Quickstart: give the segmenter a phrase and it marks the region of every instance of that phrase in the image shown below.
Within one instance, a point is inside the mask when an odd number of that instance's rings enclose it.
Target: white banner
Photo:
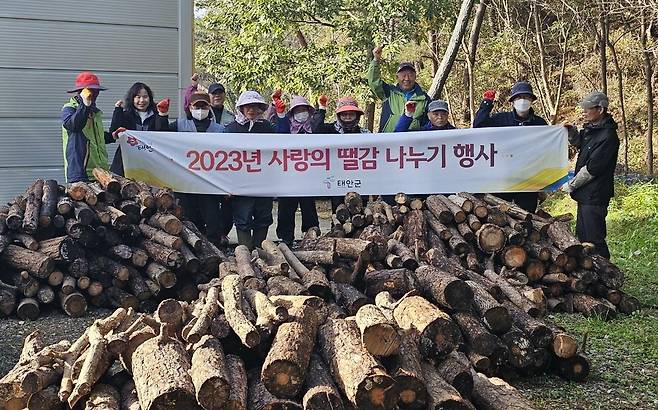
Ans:
[[[363,195],[404,193],[413,194],[459,192],[512,192],[554,190],[566,181],[568,169],[568,150],[567,133],[563,126],[527,126],[522,127],[488,128],[370,134],[231,134],[125,131],[120,140],[126,176],[160,186],[171,187],[175,192],[226,194],[252,196],[321,196],[342,195],[350,191],[357,191]]]

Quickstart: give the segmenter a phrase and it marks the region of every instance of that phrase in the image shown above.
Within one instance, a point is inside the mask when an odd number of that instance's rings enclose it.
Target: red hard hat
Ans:
[[[72,93],[77,92],[85,88],[100,90],[107,90],[107,88],[101,86],[98,76],[91,72],[82,72],[77,75],[75,82],[75,88],[66,92]]]

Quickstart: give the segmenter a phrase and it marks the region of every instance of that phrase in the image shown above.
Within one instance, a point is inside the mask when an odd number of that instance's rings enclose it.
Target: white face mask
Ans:
[[[307,111],[303,111],[301,112],[300,112],[293,114],[293,117],[295,121],[300,123],[304,123],[309,119],[310,115],[311,114]]]
[[[209,113],[209,109],[192,109],[191,112],[192,117],[200,121],[208,117]]]
[[[515,110],[520,113],[524,113],[528,112],[531,106],[532,102],[528,100],[523,98],[519,98],[514,101],[513,104]]]

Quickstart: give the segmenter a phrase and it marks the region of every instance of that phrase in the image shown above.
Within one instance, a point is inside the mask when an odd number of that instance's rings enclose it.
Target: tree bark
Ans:
[[[342,319],[330,319],[320,327],[318,340],[323,357],[330,366],[334,378],[350,403],[359,409],[368,410],[393,408],[397,400],[397,392],[393,387],[395,383],[384,367],[375,360],[365,349],[361,344],[358,329],[354,322]]]
[[[206,335],[201,338],[193,347],[194,350],[192,356],[190,373],[195,389],[197,402],[206,410],[218,410],[223,408],[230,395],[230,379],[225,356],[219,341],[213,337]]]
[[[329,371],[328,367],[319,355],[312,353],[304,386],[305,393],[302,402],[304,410],[324,410],[328,409],[337,410],[344,410],[343,401],[333,380]]]
[[[439,374],[436,368],[425,362],[422,365],[423,374],[427,384],[427,388],[429,396],[430,409],[435,410],[446,409],[465,410],[469,410],[473,409],[472,405],[462,398],[456,389],[446,382]]]
[[[181,343],[168,337],[164,331],[161,335],[145,341],[136,349],[132,356],[132,367],[134,380],[142,410],[152,410],[171,407],[171,403],[175,403],[175,407],[190,409],[200,409],[195,398],[195,389],[190,375],[191,365],[188,355]]]
[[[450,72],[458,52],[463,37],[467,27],[469,18],[474,2],[473,0],[463,0],[461,6],[452,34],[440,65],[436,73],[433,78],[432,84],[428,93],[433,99],[440,98],[442,94]]]

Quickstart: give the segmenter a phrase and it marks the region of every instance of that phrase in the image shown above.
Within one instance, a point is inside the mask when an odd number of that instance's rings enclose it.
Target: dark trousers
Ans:
[[[276,233],[279,238],[284,241],[293,241],[295,228],[295,216],[298,205],[301,210],[302,222],[302,233],[313,227],[319,226],[317,211],[314,197],[282,197],[278,199],[278,209]]]
[[[582,242],[592,242],[596,247],[594,253],[598,254],[606,258],[610,259],[610,253],[605,239],[607,234],[605,217],[607,216],[607,205],[590,205],[578,203],[577,215],[576,232],[578,239]]]
[[[335,213],[336,209],[340,204],[344,203],[344,196],[332,196],[334,197],[330,197],[331,203],[332,213]]]
[[[231,197],[227,196],[222,196],[220,200],[220,235],[224,236],[228,236],[233,226],[233,201]]]
[[[218,195],[202,194],[193,194],[175,193],[180,200],[184,210],[185,217],[193,222],[199,229],[203,233],[211,240],[214,241],[219,239],[221,223],[220,222],[220,198]]]
[[[273,199],[270,197],[251,197],[237,196],[232,198],[233,204],[233,220],[237,230],[246,231],[268,228],[273,223],[272,212]]]
[[[528,212],[535,213],[537,209],[538,201],[539,197],[539,193],[535,192],[521,192],[517,193],[499,193],[493,194],[505,200],[516,203],[520,207]]]

